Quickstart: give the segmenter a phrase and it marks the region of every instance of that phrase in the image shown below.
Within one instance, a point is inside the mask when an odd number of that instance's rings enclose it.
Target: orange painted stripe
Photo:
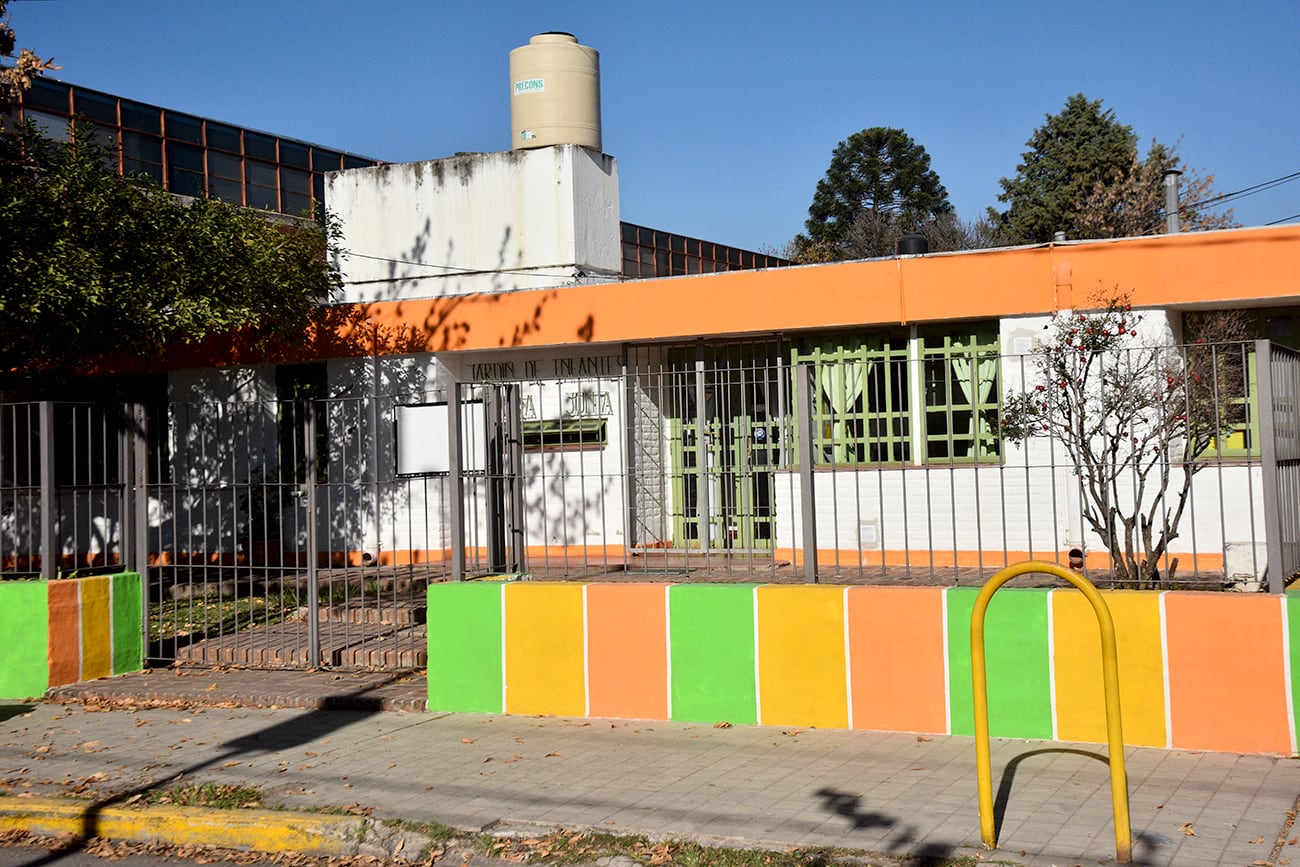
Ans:
[[[1251,594],[1172,592],[1165,595],[1172,747],[1246,753],[1290,753],[1282,636],[1282,611],[1276,597]]]
[[[668,666],[666,602],[667,584],[593,584],[586,587],[587,632],[588,698],[591,716],[636,719],[668,719]]]
[[[1069,550],[1056,552],[1044,551],[1009,551],[1004,555],[1001,551],[898,549],[876,550],[832,549],[818,549],[818,567],[870,568],[910,566],[914,569],[964,567],[981,567],[993,571],[1024,560],[1043,560],[1067,567],[1069,560]],[[1224,567],[1221,553],[1198,553],[1196,557],[1197,569],[1219,571]],[[1109,554],[1104,551],[1089,551],[1085,556],[1086,568],[1107,571],[1110,567]],[[775,551],[775,559],[799,565],[803,563],[802,550],[790,548],[780,548]],[[1179,557],[1184,571],[1191,568],[1191,554],[1174,551],[1173,556]]]
[[[55,686],[78,682],[80,678],[81,648],[82,639],[79,594],[79,582],[75,580],[55,580],[47,583],[49,607],[49,684]]]
[[[944,652],[943,587],[852,587],[847,590],[847,611],[851,673],[852,726],[859,729],[944,733],[947,729]]]
[[[112,675],[112,644],[110,594],[110,578],[97,577],[78,579],[80,586],[81,613],[80,620],[82,641],[81,680],[90,680]]]

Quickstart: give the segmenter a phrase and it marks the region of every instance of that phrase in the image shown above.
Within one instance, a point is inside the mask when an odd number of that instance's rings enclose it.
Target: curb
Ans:
[[[249,851],[298,853],[307,855],[344,856],[366,855],[381,858],[418,859],[431,841],[426,835],[383,823],[373,818],[274,810],[237,810],[200,807],[162,807],[128,808],[62,798],[26,798],[0,797],[0,831],[21,830],[44,836],[72,835],[80,839],[101,838],[110,840],[208,846]]]

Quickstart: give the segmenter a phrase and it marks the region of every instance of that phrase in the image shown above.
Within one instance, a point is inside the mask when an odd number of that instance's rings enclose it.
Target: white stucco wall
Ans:
[[[326,175],[326,205],[341,220],[345,253],[340,264],[345,275],[344,302],[365,303],[555,286],[578,281],[616,279],[621,269],[617,165],[614,159],[574,144],[546,148],[489,153],[461,154],[447,159],[355,169]]]

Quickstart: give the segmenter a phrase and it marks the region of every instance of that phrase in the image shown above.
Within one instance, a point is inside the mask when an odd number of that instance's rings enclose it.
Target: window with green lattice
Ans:
[[[1257,356],[1253,344],[1243,343],[1210,347],[1192,347],[1214,353],[1213,366],[1222,372],[1215,382],[1206,387],[1213,389],[1217,399],[1218,423],[1223,436],[1213,438],[1200,457],[1212,459],[1258,457],[1260,453],[1259,410],[1257,405],[1258,383]]]
[[[794,364],[809,363],[813,369],[813,454],[818,465],[905,463],[911,461],[912,437],[908,375],[909,352],[908,337],[896,334],[844,334],[809,338],[799,342],[791,353]]]
[[[1000,348],[996,327],[924,330],[918,337],[924,394],[923,457],[926,462],[999,461],[1001,456],[998,418],[1000,402],[999,374]]]

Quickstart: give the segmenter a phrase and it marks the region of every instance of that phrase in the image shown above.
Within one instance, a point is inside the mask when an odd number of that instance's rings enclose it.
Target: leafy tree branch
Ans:
[[[341,284],[328,252],[338,242],[339,230],[333,219],[291,220],[207,198],[183,200],[146,181],[122,176],[115,171],[116,155],[98,145],[74,122],[68,144],[43,139],[33,125],[0,131],[0,322],[0,385],[11,387],[30,380],[68,375],[98,357],[122,352],[151,358],[172,347],[238,331],[253,346],[302,342]]]

